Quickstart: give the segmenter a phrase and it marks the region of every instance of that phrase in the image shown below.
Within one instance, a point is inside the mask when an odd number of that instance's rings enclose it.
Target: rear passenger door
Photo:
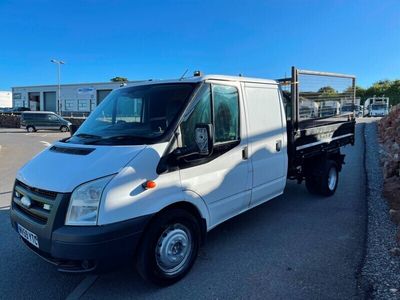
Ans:
[[[244,111],[242,105],[240,84],[232,82],[228,83],[216,81],[204,84],[197,96],[197,102],[194,107],[188,109],[189,113],[184,119],[180,127],[182,147],[192,148],[195,146],[194,133],[195,125],[199,123],[212,123],[214,130],[214,149],[210,157],[189,157],[179,163],[182,186],[186,196],[194,193],[201,197],[208,207],[210,215],[210,228],[246,209],[250,200],[251,179],[249,162],[244,154],[247,150],[247,136]]]
[[[245,96],[245,104],[247,115],[249,150],[250,159],[253,171],[252,174],[252,193],[250,206],[254,206],[272,198],[282,193],[286,183],[287,167],[287,152],[286,121],[284,118],[281,96],[277,85],[273,84],[249,83],[242,83]]]
[[[37,129],[47,129],[47,118],[48,114],[42,113],[35,113],[37,114],[32,114],[32,117],[31,122],[33,126]]]

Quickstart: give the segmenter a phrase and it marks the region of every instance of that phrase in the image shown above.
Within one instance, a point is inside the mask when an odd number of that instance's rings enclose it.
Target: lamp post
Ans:
[[[57,113],[60,114],[61,110],[61,92],[60,81],[60,77],[61,65],[66,63],[64,61],[53,59],[51,59],[51,62],[58,65],[58,91],[57,108]]]

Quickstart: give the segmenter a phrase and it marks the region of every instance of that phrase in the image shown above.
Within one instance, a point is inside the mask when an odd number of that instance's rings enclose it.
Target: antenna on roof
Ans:
[[[188,69],[186,69],[184,73],[182,75],[179,80],[182,80],[188,71]]]

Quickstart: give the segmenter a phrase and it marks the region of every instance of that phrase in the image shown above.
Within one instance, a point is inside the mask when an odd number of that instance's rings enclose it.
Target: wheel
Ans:
[[[339,176],[338,167],[335,161],[329,160],[324,160],[314,168],[310,174],[306,176],[306,187],[308,191],[312,194],[319,194],[325,196],[332,196],[335,192],[337,187]]]
[[[70,130],[69,129],[67,126],[64,125],[60,127],[60,131],[62,132],[66,132]]]
[[[193,265],[197,257],[201,234],[200,226],[198,220],[190,213],[182,209],[171,209],[155,217],[146,230],[138,247],[136,258],[136,267],[139,273],[144,279],[159,285],[164,286],[172,284],[183,278],[189,271]]]
[[[321,180],[320,193],[325,196],[332,196],[335,192],[338,184],[339,176],[338,168],[336,162],[335,162],[331,160],[327,160],[323,166]]]
[[[36,131],[36,130],[34,126],[27,126],[26,128],[27,132],[32,133]]]

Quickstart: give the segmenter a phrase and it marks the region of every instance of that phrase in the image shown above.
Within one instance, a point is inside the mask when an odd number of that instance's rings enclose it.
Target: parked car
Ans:
[[[288,178],[301,182],[305,179],[307,190],[327,197],[335,194],[345,154],[341,154],[341,146],[354,143],[355,120],[348,118],[318,124],[301,122],[298,112],[299,102],[298,93],[291,93],[289,106],[296,108],[286,117],[279,81],[264,79],[210,75],[171,81],[147,82],[114,90],[95,110],[71,137],[57,142],[40,153],[18,171],[13,193],[10,213],[12,225],[28,247],[64,272],[86,272],[94,270],[103,263],[117,264],[118,260],[134,258],[139,274],[144,278],[161,285],[172,284],[186,275],[195,261],[199,249],[208,231],[225,221],[282,194]],[[297,75],[290,79],[290,85],[297,89],[299,85]]]
[[[26,129],[29,132],[33,132],[44,129],[49,130],[58,130],[62,132],[66,132],[69,131],[70,122],[64,119],[60,116],[53,112],[45,111],[32,111],[28,112],[23,112],[21,115],[21,127]]]
[[[8,108],[0,109],[0,113],[9,114],[19,115],[23,112],[26,111],[30,111],[30,108],[24,107],[17,107],[15,108]]]
[[[7,108],[1,107],[0,109],[0,113],[7,113],[11,111],[13,109],[11,108]]]

